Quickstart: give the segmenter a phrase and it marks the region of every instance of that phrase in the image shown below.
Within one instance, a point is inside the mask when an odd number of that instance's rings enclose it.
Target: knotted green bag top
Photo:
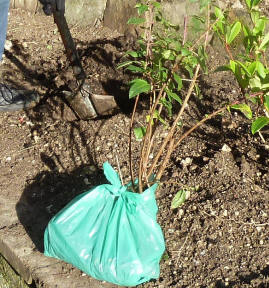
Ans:
[[[103,184],[79,195],[75,198],[64,208],[53,217],[46,228],[44,239],[45,255],[64,260],[97,279],[106,281],[123,286],[135,286],[151,279],[159,277],[159,262],[165,249],[164,238],[160,227],[156,221],[157,207],[155,198],[156,184],[139,194],[128,191],[130,184],[122,186],[118,175],[108,162],[103,164],[105,176],[111,184]]]

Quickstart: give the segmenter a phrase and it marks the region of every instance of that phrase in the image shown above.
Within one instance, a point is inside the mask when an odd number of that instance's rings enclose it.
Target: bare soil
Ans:
[[[128,181],[128,128],[131,104],[128,99],[127,86],[130,76],[115,68],[130,45],[126,38],[102,27],[70,27],[77,44],[82,62],[95,93],[116,95],[122,109],[109,118],[80,122],[63,100],[62,91],[67,88],[72,77],[57,30],[52,18],[12,9],[9,22],[8,37],[12,44],[0,66],[0,81],[20,88],[35,89],[42,95],[41,103],[34,110],[5,113],[0,113],[0,195],[18,200],[17,209],[22,234],[28,232],[39,252],[43,250],[43,232],[50,218],[76,195],[106,181],[101,170],[103,162],[109,161],[116,169],[118,157],[124,180]],[[262,288],[269,287],[269,137],[268,130],[263,133],[265,144],[258,135],[251,135],[249,122],[239,112],[216,117],[186,139],[173,154],[157,194],[159,211],[157,219],[164,232],[167,250],[161,262],[161,274],[158,280],[143,284],[139,287],[249,287]],[[231,76],[224,73],[214,74],[214,67],[224,61],[221,50],[210,48],[210,74],[202,79],[202,100],[194,95],[185,116],[187,126],[237,97],[239,91]],[[171,200],[178,190],[184,188],[192,190],[190,197],[180,209],[171,210]],[[81,273],[67,265],[63,264],[63,273]],[[134,149],[134,162],[138,159],[138,141]],[[139,110],[141,119],[145,112],[142,105]],[[158,141],[163,140],[161,133]]]

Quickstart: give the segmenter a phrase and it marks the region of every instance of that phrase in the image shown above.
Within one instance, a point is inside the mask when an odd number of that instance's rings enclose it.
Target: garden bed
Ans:
[[[11,11],[8,38],[12,42],[0,67],[0,79],[15,86],[37,90],[42,96],[41,105],[30,111],[0,114],[0,176],[1,198],[16,200],[19,223],[18,234],[28,234],[39,251],[43,249],[43,232],[48,220],[76,195],[104,181],[101,169],[103,162],[108,161],[117,169],[117,157],[126,183],[128,176],[128,126],[130,119],[130,106],[127,87],[130,76],[116,69],[124,53],[132,44],[129,40],[105,28],[71,27],[85,69],[95,93],[116,95],[120,103],[121,110],[109,118],[90,121],[78,121],[70,109],[62,100],[61,90],[66,87],[72,78],[57,30],[51,18],[15,9]],[[258,134],[254,136],[250,133],[250,122],[239,113],[232,113],[209,121],[186,139],[174,153],[157,194],[159,210],[158,220],[164,232],[167,250],[161,262],[161,274],[158,280],[145,283],[140,287],[269,287],[269,171],[269,132],[265,130],[262,141]],[[210,74],[203,79],[202,100],[192,95],[191,109],[187,109],[186,120],[190,124],[235,98],[239,90],[231,76],[225,73],[214,73],[216,66],[224,63],[222,50],[210,46]],[[188,200],[180,209],[171,210],[171,199],[183,187],[192,191]],[[63,264],[63,271],[67,278],[71,266]],[[138,145],[134,145],[134,161],[138,160]],[[146,112],[140,104],[141,119]],[[162,141],[162,133],[157,141]]]

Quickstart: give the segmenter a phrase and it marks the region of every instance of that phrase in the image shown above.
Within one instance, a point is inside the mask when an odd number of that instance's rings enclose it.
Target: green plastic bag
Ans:
[[[95,278],[123,286],[135,286],[151,279],[157,279],[159,275],[159,262],[165,249],[164,238],[160,227],[156,221],[157,207],[155,197],[156,183],[141,194],[134,193],[127,190],[130,185],[122,186],[118,175],[107,161],[103,166],[105,175],[110,184],[104,184],[96,187],[74,198],[70,203],[51,219],[45,231],[44,239],[45,255],[66,261]]]

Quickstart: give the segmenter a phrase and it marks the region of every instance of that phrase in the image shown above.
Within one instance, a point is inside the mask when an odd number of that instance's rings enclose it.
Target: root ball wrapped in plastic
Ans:
[[[161,229],[156,220],[156,216],[158,209],[156,204],[155,195],[157,184],[155,184],[140,194],[128,191],[130,184],[122,186],[118,175],[107,161],[104,165],[104,172],[107,179],[111,184],[100,185],[74,198],[70,203],[51,219],[45,231],[44,239],[45,255],[66,261],[94,278],[123,286],[134,286],[159,277],[159,262],[165,249],[164,237]]]

